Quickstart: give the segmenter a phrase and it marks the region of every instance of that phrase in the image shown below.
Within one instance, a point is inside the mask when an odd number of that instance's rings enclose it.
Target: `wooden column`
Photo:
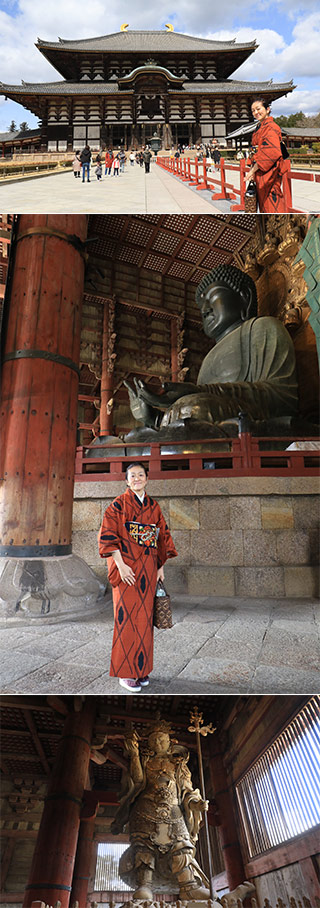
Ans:
[[[112,410],[108,409],[108,401],[112,398],[113,390],[113,366],[115,355],[113,351],[115,336],[113,329],[115,310],[115,303],[112,298],[104,303],[103,326],[102,357],[101,392],[100,423],[100,436],[112,435],[113,431],[113,417]]]
[[[178,382],[178,326],[176,318],[172,318],[171,321],[171,382]]]
[[[70,901],[71,908],[78,902],[80,908],[85,908],[87,900],[88,889],[92,862],[93,841],[95,822],[95,815],[87,820],[81,820],[78,841]]]
[[[245,874],[233,805],[232,800],[232,795],[229,788],[227,775],[223,761],[223,756],[221,750],[221,744],[217,733],[212,740],[208,741],[208,745],[210,756],[210,771],[214,794],[221,821],[218,827],[224,859],[226,872],[230,891],[243,882],[245,878]]]
[[[77,414],[78,375],[82,302],[84,278],[84,262],[81,245],[87,234],[87,215],[22,215],[19,219],[9,303],[9,313],[3,361],[1,407],[2,462],[0,466],[0,475],[4,477],[2,513],[0,531],[0,556],[31,558],[40,555],[63,555],[71,553],[71,529]]]
[[[30,908],[33,901],[40,900],[53,906],[59,899],[62,908],[68,908],[69,904],[80,823],[80,816],[83,794],[87,781],[94,714],[94,698],[87,698],[79,712],[73,712],[68,715],[59,745],[57,757],[46,798],[28,883],[25,893],[23,908]]]
[[[5,885],[8,874],[10,867],[12,858],[16,843],[15,837],[8,839],[4,849],[1,861],[1,881],[0,885],[1,891],[4,890]]]

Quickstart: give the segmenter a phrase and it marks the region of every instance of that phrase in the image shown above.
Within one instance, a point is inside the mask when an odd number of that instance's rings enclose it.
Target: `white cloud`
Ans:
[[[320,69],[319,65],[320,31],[320,11],[302,19],[296,24],[293,30],[293,40],[291,44],[285,47],[281,55],[281,63],[283,68],[287,71],[291,69],[297,77],[316,77],[319,81],[319,73]]]
[[[2,47],[0,53],[0,80],[10,84],[20,84],[22,78],[26,82],[56,81],[61,78],[34,45],[38,37],[56,42],[59,35],[63,38],[83,38],[118,31],[122,22],[129,22],[132,29],[163,29],[165,22],[173,22],[177,30],[205,37],[243,41],[257,40],[259,47],[235,73],[233,78],[254,81],[288,81],[292,78],[297,87],[293,94],[275,103],[287,113],[301,108],[306,113],[319,111],[319,104],[316,79],[319,71],[320,15],[313,0],[308,0],[308,9],[303,13],[301,9],[304,0],[278,0],[279,12],[284,12],[295,21],[291,41],[287,43],[277,27],[276,16],[270,22],[269,9],[275,7],[271,0],[250,0],[245,5],[236,0],[227,0],[222,4],[212,4],[212,0],[205,0],[200,4],[192,0],[177,0],[173,14],[171,0],[164,0],[160,14],[153,2],[146,7],[145,0],[135,0],[134,6],[123,0],[114,9],[103,0],[90,0],[90,16],[88,16],[88,6],[76,0],[21,0],[18,15],[10,16],[10,4],[0,14],[0,31],[2,35]],[[18,122],[31,116],[20,107],[14,106],[12,115],[8,117],[9,103],[3,108],[4,101],[0,99],[6,125],[13,117]],[[245,24],[250,21],[250,11],[265,11],[266,28],[255,28]],[[239,28],[231,28],[234,18],[245,23]],[[223,27],[226,22],[230,22],[230,28]]]

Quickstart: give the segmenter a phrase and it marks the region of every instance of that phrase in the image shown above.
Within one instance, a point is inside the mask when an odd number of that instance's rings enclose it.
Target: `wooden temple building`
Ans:
[[[224,139],[225,135],[251,120],[251,104],[258,95],[270,102],[292,91],[294,83],[252,82],[232,78],[235,71],[256,49],[256,42],[216,41],[177,33],[172,30],[154,31],[139,31],[123,29],[118,33],[82,40],[60,40],[55,42],[38,39],[36,46],[59,73],[59,81],[33,84],[22,81],[21,85],[0,84],[0,92],[23,106],[39,118],[41,129],[41,150],[50,152],[80,149],[87,143],[94,149],[121,146],[128,148],[143,145],[156,135],[162,148],[170,148],[173,143],[191,144]]]
[[[21,597],[29,590],[34,609],[45,608],[39,591],[50,569],[55,585],[57,566],[72,565],[72,551],[92,569],[87,578],[94,602],[105,573],[97,551],[97,534],[105,504],[122,491],[126,466],[133,454],[121,439],[134,425],[125,384],[137,375],[159,392],[162,380],[196,381],[199,367],[209,348],[195,301],[195,290],[202,277],[219,262],[236,263],[256,280],[260,314],[277,316],[291,334],[296,351],[301,417],[317,421],[319,320],[317,283],[309,291],[304,278],[305,262],[299,256],[302,244],[309,243],[308,260],[316,271],[319,226],[316,218],[308,233],[304,215],[257,218],[253,215],[118,215],[16,215],[11,226],[12,239],[2,325],[2,434],[6,441],[2,448],[3,499],[0,538],[2,607],[6,615],[15,614],[18,624],[27,611],[20,611],[16,567],[19,561]],[[133,450],[134,457],[145,456],[150,472],[150,492],[158,498],[180,549],[179,565],[168,566],[172,588],[221,595],[317,596],[317,503],[314,479],[318,463],[316,455],[285,453],[290,440],[277,441],[272,455],[265,451],[266,443],[240,435],[205,457],[190,448],[175,454],[156,446]],[[90,445],[101,436],[112,436],[117,445],[103,460]],[[29,579],[31,559],[45,558],[42,575]],[[82,595],[70,599],[68,609],[87,608],[84,583]],[[219,517],[217,527],[207,522],[213,504]],[[270,513],[265,496],[281,497]],[[4,216],[2,234],[9,239],[8,218]],[[251,519],[245,511],[249,494]]]
[[[122,771],[128,764],[123,741],[131,722],[143,743],[157,714],[171,723],[173,738],[187,747],[194,788],[201,787],[195,734],[189,733],[190,715],[196,707],[202,714],[204,725],[212,722],[215,732],[201,739],[206,797],[210,800],[208,816],[214,886],[220,898],[246,879],[256,887],[254,906],[318,908],[319,902],[319,814],[317,753],[320,710],[319,697],[285,696],[150,696],[52,697],[16,695],[1,698],[1,731],[2,735],[1,780],[2,811],[1,832],[1,882],[0,903],[7,908],[38,908],[42,905],[81,908],[99,904],[100,908],[129,902],[132,893],[119,878],[118,857],[128,844],[128,834],[113,835],[110,828],[119,801]],[[204,831],[200,830],[197,858],[208,873]],[[176,892],[161,894],[161,900],[176,901]]]

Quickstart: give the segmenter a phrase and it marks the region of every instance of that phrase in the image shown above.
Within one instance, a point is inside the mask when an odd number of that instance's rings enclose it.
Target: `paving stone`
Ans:
[[[299,628],[296,634],[291,632],[291,627],[284,629],[273,625],[267,632],[263,645],[259,660],[261,664],[289,666],[306,669],[318,670],[320,663],[320,651],[318,635],[308,634],[303,634]]]
[[[187,680],[206,681],[211,684],[224,685],[231,690],[238,691],[248,688],[255,669],[250,665],[237,659],[228,660],[216,659],[206,657],[205,659],[197,659],[193,658],[178,676],[177,680]]]
[[[319,690],[320,682],[320,672],[302,670],[298,668],[291,668],[279,666],[259,665],[256,670],[251,685],[252,693],[266,693],[289,694],[312,695]]]
[[[170,631],[155,630],[155,660],[151,686],[143,693],[215,693],[242,692],[255,693],[255,677],[258,684],[257,693],[301,691],[290,679],[296,673],[301,679],[303,693],[305,680],[316,679],[320,661],[319,635],[320,625],[320,610],[315,599],[278,596],[273,599],[205,595],[188,595],[181,592],[173,598],[175,627]],[[1,693],[102,693],[119,694],[118,679],[108,678],[113,626],[112,604],[109,600],[104,612],[93,620],[89,619],[65,624],[6,629],[4,634],[5,646],[1,654],[3,675]],[[314,680],[313,692],[318,689]]]
[[[61,660],[57,660],[56,662],[47,664],[45,667],[37,669],[15,683],[14,688],[16,692],[40,694],[58,693],[63,694],[81,694],[83,688],[92,680],[98,677],[100,673],[100,669],[97,664],[86,664],[82,663],[80,667]]]
[[[213,658],[220,659],[230,659],[245,658],[247,664],[255,667],[261,648],[262,642],[262,636],[258,639],[253,640],[249,636],[244,640],[230,640],[230,638],[221,638],[218,634],[203,646],[197,655],[197,659]]]
[[[0,691],[6,685],[18,679],[22,679],[34,670],[46,665],[48,658],[46,653],[34,649],[30,652],[23,649],[16,654],[9,654],[1,656],[0,677]]]

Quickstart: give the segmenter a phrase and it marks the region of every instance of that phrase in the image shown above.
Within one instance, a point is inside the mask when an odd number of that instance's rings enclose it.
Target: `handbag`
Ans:
[[[173,627],[172,619],[172,614],[170,597],[166,591],[162,581],[158,580],[156,588],[154,601],[153,624],[156,628],[164,629]]]
[[[257,213],[257,193],[256,184],[254,180],[250,180],[247,187],[244,198],[245,207],[244,208],[245,212],[253,213]]]
[[[282,138],[280,141],[280,147],[283,160],[287,160],[290,156],[289,152],[287,148],[286,144]]]

